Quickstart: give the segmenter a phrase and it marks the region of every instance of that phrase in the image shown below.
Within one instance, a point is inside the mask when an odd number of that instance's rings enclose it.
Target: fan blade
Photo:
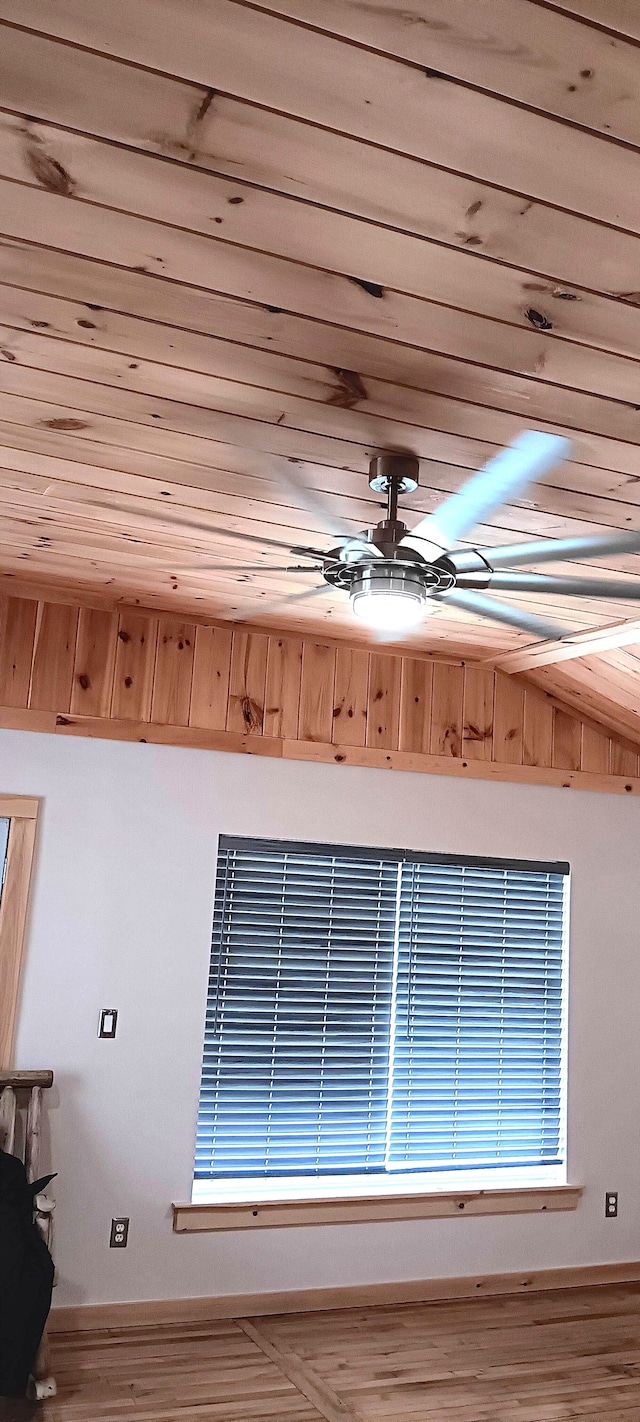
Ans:
[[[513,626],[543,640],[558,640],[568,635],[571,630],[522,610],[472,591],[462,591],[457,588],[446,593],[432,594],[436,599],[446,605],[447,603],[486,618]]]
[[[244,620],[250,610],[253,615],[262,617],[285,610],[291,605],[316,597],[327,592],[327,583],[323,585],[302,591],[274,601],[231,614],[223,616],[223,620],[232,622]]]
[[[237,531],[227,527],[223,528],[189,519],[173,517],[171,510],[163,508],[155,512],[141,510],[113,501],[82,498],[82,500],[57,500],[60,504],[73,503],[80,503],[88,508],[95,508],[118,513],[124,513],[144,521],[167,524],[172,527],[244,542],[253,543],[302,556],[308,556],[314,559],[325,557],[320,551],[307,545],[295,545],[263,536]]]
[[[569,456],[571,443],[562,437],[540,432],[528,431],[519,436],[510,446],[502,451],[432,514],[423,519],[401,542],[414,548],[428,558],[438,557],[449,549],[472,528],[508,500],[515,498],[529,483],[539,478]]]
[[[562,594],[569,596],[634,600],[640,600],[640,582],[629,582],[600,578],[544,575],[533,573],[501,572],[488,572],[485,578],[480,574],[461,574],[456,589],[480,587],[500,591],[547,594]]]
[[[302,572],[306,573],[323,572],[323,566],[293,565],[274,566],[263,564],[257,565],[207,564],[196,564],[176,567],[176,563],[171,563],[171,567],[176,569],[177,574],[184,574],[193,573],[198,575],[203,572],[258,573],[293,573]]]
[[[492,568],[513,567],[524,564],[538,564],[544,562],[588,558],[640,551],[640,530],[616,531],[610,533],[563,539],[547,539],[493,548],[485,548],[477,550],[457,550],[447,555],[457,572],[474,571],[480,567],[478,559]]]
[[[278,472],[278,479],[287,490],[298,507],[309,513],[320,523],[327,534],[341,543],[347,543],[354,548],[380,557],[380,551],[373,546],[362,542],[357,537],[344,519],[329,510],[320,494],[302,482],[287,469],[279,465]]]

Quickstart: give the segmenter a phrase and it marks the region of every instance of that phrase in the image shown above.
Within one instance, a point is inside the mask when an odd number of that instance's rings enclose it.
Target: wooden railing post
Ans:
[[[14,1154],[16,1145],[16,1123],[21,1109],[24,1122],[24,1131],[21,1137],[23,1159],[28,1179],[31,1183],[38,1178],[43,1091],[53,1084],[53,1073],[49,1071],[34,1072],[1,1070],[0,1075],[0,1147],[10,1154]],[[48,1347],[45,1330],[35,1367],[34,1389],[36,1397],[40,1399],[56,1395],[56,1385],[50,1371]],[[54,1202],[42,1196],[34,1200],[36,1222],[49,1248],[52,1243],[52,1214]],[[29,1093],[25,1113],[23,1104],[25,1091]]]
[[[17,1108],[17,1101],[14,1088],[11,1084],[6,1084],[2,1090],[0,1097],[0,1145],[8,1154],[13,1154],[15,1143]]]

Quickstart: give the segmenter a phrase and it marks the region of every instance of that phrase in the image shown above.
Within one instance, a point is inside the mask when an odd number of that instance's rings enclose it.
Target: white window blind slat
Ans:
[[[351,1173],[552,1164],[561,1157],[563,950],[567,866],[472,860],[335,846],[220,839],[195,1173],[197,1178]]]

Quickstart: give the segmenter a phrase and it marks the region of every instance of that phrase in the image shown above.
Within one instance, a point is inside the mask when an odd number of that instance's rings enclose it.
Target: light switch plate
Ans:
[[[115,1039],[118,1013],[116,1009],[102,1009],[100,1014],[99,1031],[99,1038]]]

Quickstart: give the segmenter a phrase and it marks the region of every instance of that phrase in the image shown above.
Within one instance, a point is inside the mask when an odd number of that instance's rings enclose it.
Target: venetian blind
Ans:
[[[473,860],[386,850],[221,838],[220,842],[196,1157],[196,1178],[309,1175],[552,1163],[560,1156],[564,889],[568,866]]]

